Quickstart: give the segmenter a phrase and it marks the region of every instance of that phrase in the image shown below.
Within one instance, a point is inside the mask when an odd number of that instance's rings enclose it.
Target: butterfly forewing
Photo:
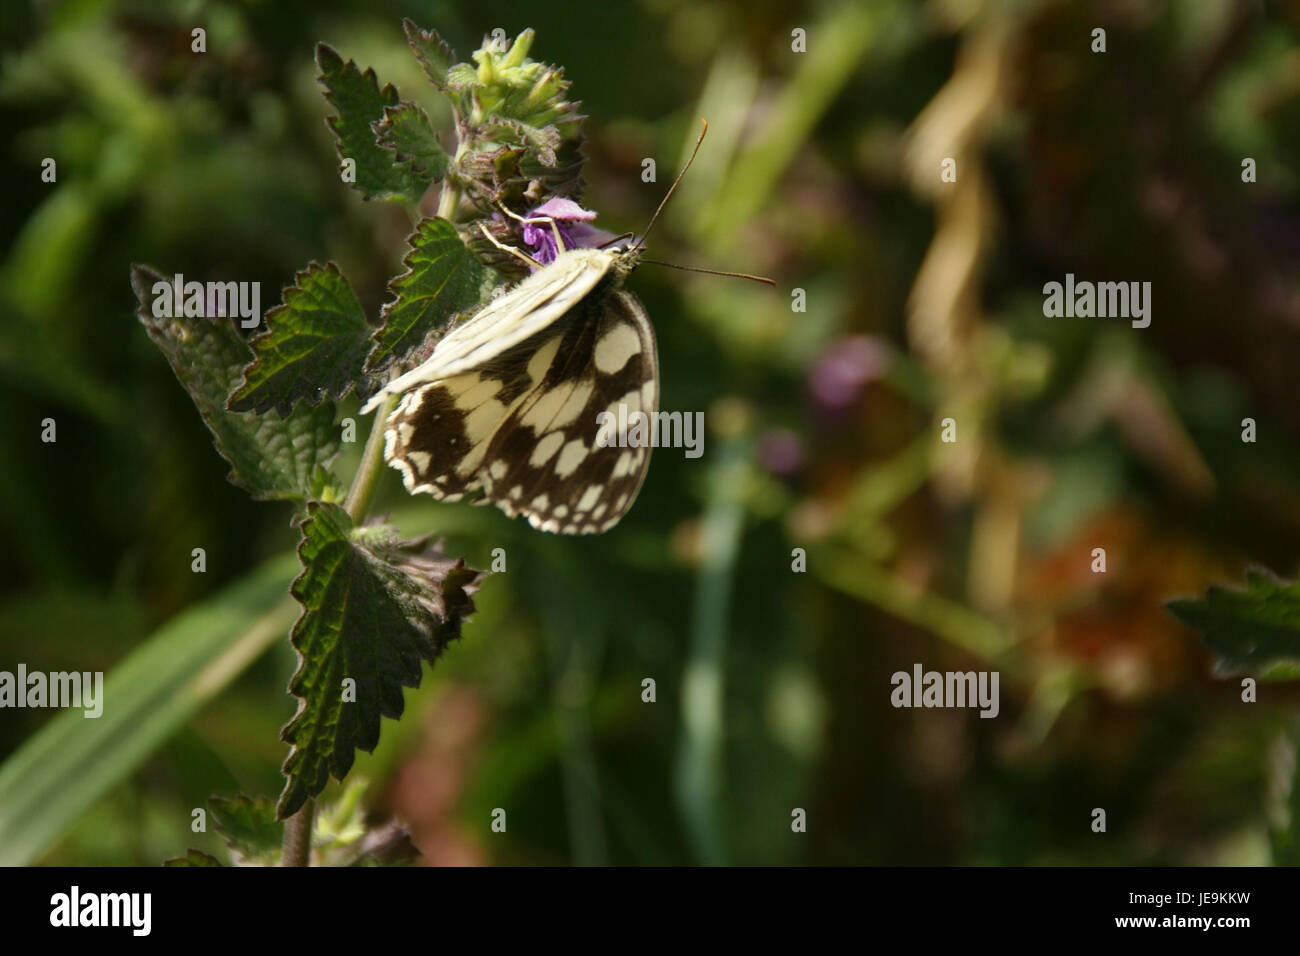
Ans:
[[[362,412],[366,413],[377,407],[386,395],[407,392],[422,383],[444,379],[473,370],[504,352],[524,342],[565,315],[605,277],[615,254],[596,250],[573,250],[561,255],[547,267],[524,280],[508,292],[489,303],[468,321],[454,328],[441,340],[427,361],[389,383],[363,406]]]
[[[386,459],[402,473],[407,488],[451,501],[475,491],[510,515],[523,514],[540,530],[573,534],[602,532],[613,526],[631,506],[648,467],[650,447],[602,447],[597,441],[603,412],[625,419],[638,410],[653,419],[658,400],[658,367],[653,331],[642,304],[609,273],[537,333],[466,370],[407,390],[386,425]],[[451,368],[466,368],[459,359]],[[572,282],[586,284],[581,274]]]

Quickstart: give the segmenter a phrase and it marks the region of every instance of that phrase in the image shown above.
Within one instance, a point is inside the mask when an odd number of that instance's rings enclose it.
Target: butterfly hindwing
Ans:
[[[549,359],[557,355],[567,322],[563,320],[488,361],[479,369],[414,387],[403,394],[385,426],[385,458],[402,473],[408,492],[432,494],[439,499],[454,501],[483,487],[478,473],[485,456],[506,415],[536,389],[549,370]]]
[[[547,377],[505,420],[488,453],[482,477],[487,496],[508,514],[523,513],[538,530],[570,534],[601,533],[617,523],[634,502],[649,465],[650,447],[601,447],[601,412],[625,419],[639,411],[653,422],[658,400],[658,364],[654,333],[644,308],[632,292],[620,289],[588,297],[576,310],[580,317],[566,332]]]
[[[467,371],[409,389],[385,424],[386,459],[402,473],[407,489],[451,501],[477,491],[508,514],[525,514],[536,529],[570,534],[602,532],[615,524],[632,504],[648,467],[650,447],[601,447],[597,442],[600,412],[645,412],[653,423],[659,397],[656,344],[646,312],[636,297],[607,278],[538,332]]]

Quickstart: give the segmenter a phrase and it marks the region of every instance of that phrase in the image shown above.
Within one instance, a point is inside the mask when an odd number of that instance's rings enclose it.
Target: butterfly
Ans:
[[[650,448],[601,447],[596,443],[598,414],[622,404],[651,416],[657,411],[659,380],[656,341],[646,310],[634,293],[620,287],[641,256],[639,245],[619,248],[567,250],[442,338],[426,362],[391,382],[362,409],[366,413],[391,393],[401,396],[384,424],[385,460],[401,473],[406,490],[453,502],[476,492],[512,517],[523,513],[538,530],[571,534],[600,533],[615,525],[634,502],[649,466]]]
[[[631,508],[648,471],[651,447],[607,446],[597,441],[602,412],[642,412],[654,423],[659,401],[659,368],[654,330],[641,300],[622,285],[641,260],[645,233],[639,241],[617,241],[608,247],[565,249],[558,229],[553,229],[559,251],[549,264],[529,263],[538,269],[439,340],[425,362],[387,384],[361,408],[366,414],[394,395],[399,398],[384,424],[385,460],[401,473],[406,490],[453,502],[472,495],[474,504],[493,504],[512,517],[522,513],[537,530],[567,534],[599,534],[612,528]],[[658,207],[660,211],[690,164],[689,160]],[[501,247],[527,260],[521,251]]]

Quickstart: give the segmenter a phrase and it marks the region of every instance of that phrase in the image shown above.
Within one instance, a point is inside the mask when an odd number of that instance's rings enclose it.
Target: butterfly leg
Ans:
[[[546,216],[530,217],[523,217],[505,207],[504,204],[498,203],[502,211],[508,216],[522,223],[527,224],[549,223],[557,246],[557,252],[565,252],[566,248],[556,221],[553,217]]]
[[[505,245],[499,241],[487,230],[485,225],[480,224],[480,229],[487,240],[497,248],[513,255],[527,263],[531,267],[535,269],[540,269],[544,265],[533,258],[513,247]]]

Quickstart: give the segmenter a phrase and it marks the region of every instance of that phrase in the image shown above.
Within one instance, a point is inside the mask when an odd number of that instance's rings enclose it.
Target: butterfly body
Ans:
[[[450,501],[477,494],[476,503],[492,503],[510,515],[524,514],[538,530],[571,534],[600,533],[615,525],[634,501],[648,468],[650,447],[601,447],[596,440],[600,412],[640,411],[654,418],[658,400],[658,364],[654,333],[643,305],[622,283],[641,257],[638,246],[625,249],[577,249],[565,251],[443,337],[425,362],[391,382],[362,409],[367,412],[389,395],[401,396],[384,425],[385,459],[401,473],[407,490]]]

